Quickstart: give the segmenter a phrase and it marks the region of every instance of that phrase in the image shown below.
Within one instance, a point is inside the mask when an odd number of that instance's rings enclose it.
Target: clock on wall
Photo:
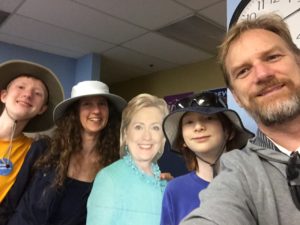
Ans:
[[[263,14],[274,12],[282,17],[284,21],[288,24],[293,40],[300,49],[300,0],[242,0],[234,12],[230,22],[230,26],[242,20],[249,19],[253,19]]]

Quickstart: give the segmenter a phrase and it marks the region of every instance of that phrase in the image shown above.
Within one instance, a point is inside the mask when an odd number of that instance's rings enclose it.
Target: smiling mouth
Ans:
[[[271,94],[272,94],[283,88],[286,85],[282,84],[277,84],[279,85],[275,85],[265,88],[264,88],[260,91],[259,92],[257,95],[259,97],[265,96]]]
[[[192,140],[199,142],[203,142],[207,140],[210,136],[206,135],[208,136],[204,136],[192,138]]]
[[[139,147],[142,149],[151,149],[152,145],[153,144],[139,144]]]
[[[94,122],[98,122],[102,120],[99,118],[90,118],[89,120]]]
[[[29,102],[18,100],[17,99],[17,103],[23,106],[29,107],[33,107],[32,106]]]

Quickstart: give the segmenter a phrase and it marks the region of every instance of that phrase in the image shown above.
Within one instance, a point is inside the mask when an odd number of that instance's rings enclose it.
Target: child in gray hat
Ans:
[[[185,175],[176,178],[170,181],[167,186],[164,194],[161,221],[161,225],[178,225],[185,216],[200,204],[198,196],[199,192],[207,187],[209,183],[218,172],[219,164],[219,158],[224,152],[243,147],[246,143],[248,138],[252,137],[252,133],[245,129],[238,114],[235,111],[228,109],[222,98],[216,94],[211,92],[203,92],[184,99],[177,102],[175,109],[164,119],[163,128],[165,135],[171,146],[172,150],[183,155],[186,162],[187,167],[191,172]]]
[[[64,98],[63,88],[55,74],[47,68],[38,64],[21,60],[13,60],[5,62],[0,65],[0,73],[1,77],[0,88],[1,93],[0,112],[0,203],[0,224],[3,224],[14,210],[30,179],[30,172],[34,162],[37,158],[46,148],[43,141],[39,141],[33,142],[33,140],[22,133],[25,132],[38,132],[47,130],[53,126],[52,113],[54,106]]]

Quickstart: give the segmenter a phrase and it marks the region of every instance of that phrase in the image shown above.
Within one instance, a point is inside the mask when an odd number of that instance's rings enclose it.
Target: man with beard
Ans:
[[[256,137],[250,140],[243,151],[232,151],[223,155],[221,159],[221,172],[214,180],[205,191],[200,193],[201,207],[196,209],[184,219],[181,225],[204,224],[215,224],[245,225],[249,224],[274,225],[284,224],[295,225],[300,223],[300,159],[299,155],[300,149],[300,51],[293,42],[287,26],[278,15],[265,15],[254,20],[241,22],[231,28],[221,46],[219,54],[220,63],[224,74],[225,81],[239,105],[247,110],[257,123],[258,127]]]

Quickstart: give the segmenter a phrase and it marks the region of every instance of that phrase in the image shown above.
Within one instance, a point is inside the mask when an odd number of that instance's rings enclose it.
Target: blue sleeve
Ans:
[[[109,173],[107,173],[104,169],[97,174],[87,203],[87,225],[113,225],[118,223],[116,218],[116,207],[119,205],[115,196],[115,187],[119,188],[120,185],[114,184],[113,175]]]
[[[160,224],[163,225],[175,225],[175,222],[173,213],[174,213],[172,201],[172,195],[170,189],[170,183],[169,183],[166,188],[163,197],[162,208],[161,219]]]
[[[264,201],[264,197],[267,193],[261,192],[265,188],[261,186],[268,182],[257,183],[256,181],[265,177],[259,178],[257,170],[261,171],[260,176],[265,172],[261,165],[257,164],[253,164],[252,156],[246,154],[239,150],[235,150],[224,154],[221,158],[221,171],[206,189],[200,193],[201,202],[201,206],[192,211],[179,225],[189,225],[200,224],[204,225],[239,224],[247,225],[258,224],[279,224],[275,222],[258,222],[257,211],[254,200],[255,196],[259,196],[256,201],[260,202],[263,201],[265,206],[266,211],[276,212],[275,203],[269,205]],[[271,190],[272,188],[266,189]],[[267,216],[263,218],[268,218]],[[263,211],[264,209],[259,210]]]

